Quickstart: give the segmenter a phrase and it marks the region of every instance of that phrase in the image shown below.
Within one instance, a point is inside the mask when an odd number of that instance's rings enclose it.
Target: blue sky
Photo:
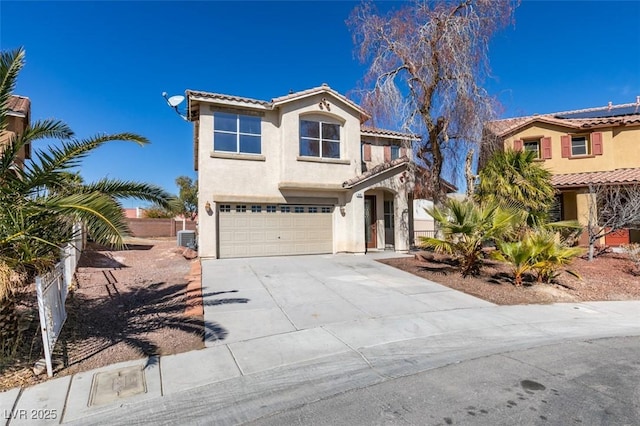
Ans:
[[[21,75],[16,93],[32,98],[32,118],[60,118],[69,124],[80,138],[97,134],[130,131],[147,136],[153,143],[143,148],[120,142],[101,148],[84,161],[81,172],[88,182],[105,176],[152,182],[176,193],[175,178],[181,175],[196,177],[193,167],[192,124],[183,121],[167,107],[160,93],[181,94],[190,89],[232,94],[265,100],[325,83],[344,94],[357,86],[366,68],[354,58],[351,35],[344,22],[356,3],[344,1],[178,2],[48,2],[0,1],[0,49],[26,48],[27,64]],[[634,101],[640,93],[640,1],[526,1],[516,11],[516,25],[500,32],[491,43],[490,58],[493,74],[485,87],[503,103],[503,117],[575,109]],[[399,7],[401,2],[385,2],[382,8]]]

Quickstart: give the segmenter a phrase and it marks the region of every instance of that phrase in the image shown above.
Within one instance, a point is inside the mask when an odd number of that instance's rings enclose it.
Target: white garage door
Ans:
[[[333,206],[310,205],[263,205],[241,204],[220,204],[218,208],[219,218],[219,248],[220,258],[250,257],[261,256],[316,254],[331,253],[333,249],[332,222]]]

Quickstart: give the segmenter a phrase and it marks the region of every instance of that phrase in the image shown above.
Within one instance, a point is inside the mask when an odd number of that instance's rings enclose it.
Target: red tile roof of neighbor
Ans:
[[[559,188],[578,187],[584,187],[590,184],[627,184],[640,183],[640,168],[623,168],[609,171],[602,171],[562,174],[552,175],[552,185]]]
[[[496,120],[487,123],[486,128],[498,136],[505,136],[533,122],[540,122],[557,125],[573,129],[586,129],[598,127],[605,127],[615,125],[640,124],[640,99],[635,103],[624,104],[560,112]],[[573,115],[578,115],[582,113],[587,113],[587,115],[596,115],[601,112],[604,115],[609,115],[602,117],[580,118],[564,118],[562,117]],[[615,115],[610,112],[617,109],[626,111],[624,114]]]
[[[20,96],[12,95],[9,99],[7,107],[9,111],[16,113],[23,114],[28,114],[30,107],[30,102],[29,98]]]

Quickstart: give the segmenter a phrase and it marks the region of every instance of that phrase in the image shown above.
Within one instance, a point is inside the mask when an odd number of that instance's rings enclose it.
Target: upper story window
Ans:
[[[590,149],[588,137],[584,135],[576,135],[571,137],[571,156],[582,156],[590,154]]]
[[[219,152],[241,153],[252,154],[261,154],[261,117],[219,112],[214,112],[214,151]]]
[[[540,151],[540,141],[541,140],[538,139],[534,140],[524,140],[523,144],[524,148],[525,151],[529,151],[534,152],[535,156],[534,158],[539,159],[541,158]]]
[[[535,160],[547,160],[552,158],[552,142],[551,137],[539,136],[537,137],[529,137],[523,140],[519,139],[513,141],[513,147],[515,151],[523,151],[532,152]]]
[[[391,145],[391,161],[395,160],[399,158],[400,158],[400,146],[395,145]]]
[[[340,158],[340,125],[338,124],[316,121],[300,120],[300,156],[307,156],[325,158]]]
[[[603,155],[603,132],[594,132],[587,134],[577,134],[573,135],[569,134],[561,136],[561,142],[562,158],[572,158],[589,157]]]

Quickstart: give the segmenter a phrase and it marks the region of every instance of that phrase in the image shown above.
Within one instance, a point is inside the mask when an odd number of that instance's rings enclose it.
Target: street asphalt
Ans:
[[[0,393],[0,411],[7,424],[239,424],[256,421],[266,424],[530,424],[572,424],[597,422],[598,407],[592,417],[581,417],[561,407],[598,406],[599,391],[628,377],[638,384],[639,340],[627,336],[640,336],[640,301],[573,303],[546,305],[498,306],[376,262],[374,258],[394,255],[388,252],[365,255],[334,255],[202,261],[206,349],[127,362],[55,379],[33,387]],[[619,424],[637,424],[640,390],[620,385],[621,394],[613,398],[608,410],[618,416],[620,407],[628,407]],[[602,364],[591,362],[609,345],[613,348],[600,354]],[[581,397],[578,383],[590,384]],[[584,374],[585,381],[574,380],[576,374]]]
[[[640,337],[628,337],[568,342],[524,350],[504,353],[461,362],[349,392],[272,415],[250,423],[255,426],[310,425],[494,425],[640,425]]]

